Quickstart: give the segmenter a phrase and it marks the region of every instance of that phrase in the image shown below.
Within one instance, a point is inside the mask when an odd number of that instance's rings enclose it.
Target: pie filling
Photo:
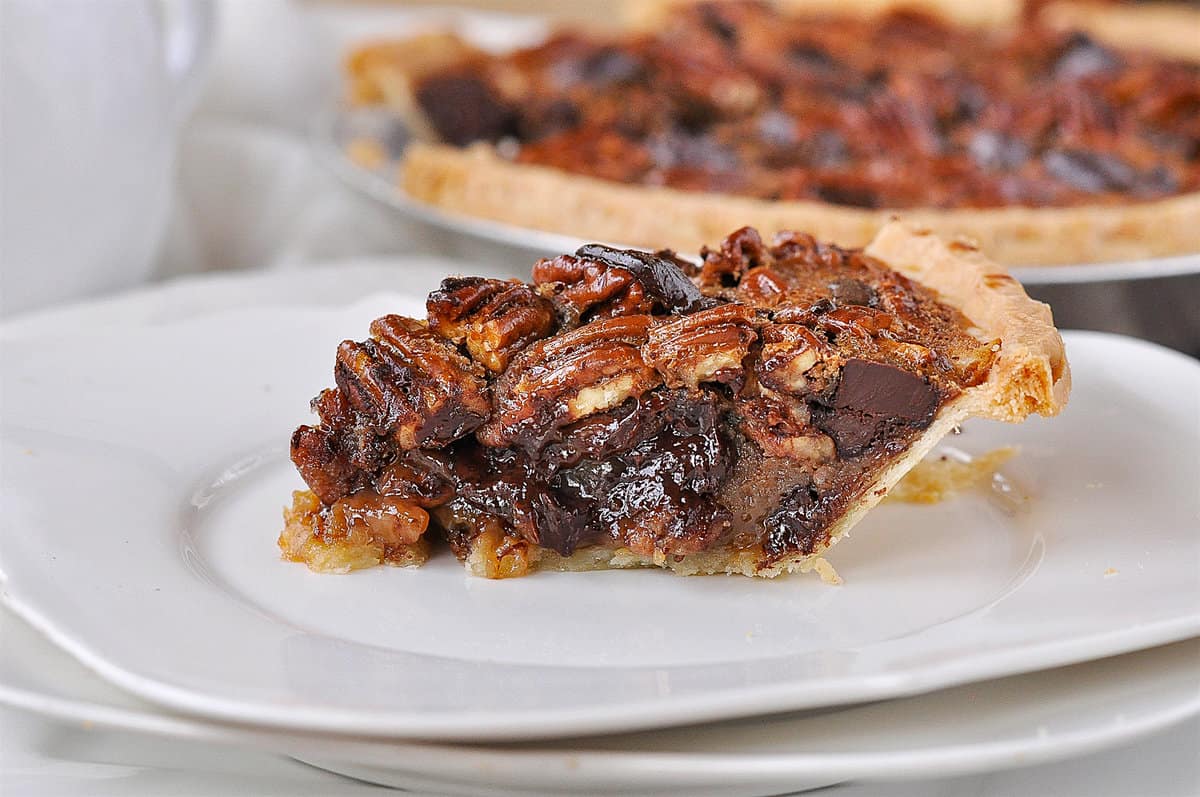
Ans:
[[[1031,22],[1004,32],[966,29],[908,11],[873,19],[793,17],[764,2],[696,3],[680,10],[656,33],[616,38],[560,33],[541,46],[504,56],[478,54],[420,77],[413,89],[415,102],[441,140],[459,146],[486,140],[517,161],[615,181],[785,200],[805,199],[866,208],[1045,206],[1120,203],[1200,191],[1200,66],[1104,46],[1083,34],[1051,31]]]
[[[342,571],[377,564],[419,564],[428,558],[431,540],[444,540],[475,574],[493,577],[521,575],[532,569],[659,565],[685,572],[759,572],[824,550],[834,525],[933,421],[943,406],[986,377],[1000,344],[971,336],[971,322],[931,292],[859,251],[820,244],[804,234],[781,233],[768,246],[753,229],[743,228],[693,266],[672,255],[592,246],[535,264],[532,283],[468,277],[448,277],[428,299],[426,322],[389,315],[372,322],[369,340],[343,342],[336,352],[335,383],[312,401],[320,423],[295,430],[290,455],[310,490],[296,493],[279,542],[286,556],[319,570]]]

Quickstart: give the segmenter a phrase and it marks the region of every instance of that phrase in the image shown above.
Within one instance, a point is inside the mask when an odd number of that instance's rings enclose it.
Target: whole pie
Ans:
[[[318,422],[296,429],[290,456],[309,489],[295,493],[279,542],[286,557],[322,571],[423,563],[435,544],[446,544],[474,575],[506,578],[545,568],[574,570],[658,566],[683,574],[722,573],[768,576],[823,567],[821,555],[946,434],[971,415],[1016,423],[1032,413],[1055,415],[1066,401],[1070,379],[1063,347],[1047,306],[1029,299],[1017,281],[974,250],[895,223],[886,227],[866,250],[843,249],[791,231],[765,241],[751,227],[737,230],[693,265],[668,251],[650,252],[592,244],[534,265],[531,283],[452,276],[427,298],[427,319],[385,316],[372,322],[368,339],[338,345],[332,386],[312,400]]]
[[[743,223],[766,229],[803,229],[843,245],[864,246],[894,212],[947,238],[964,236],[1013,265],[1094,262],[1200,251],[1200,55],[1193,62],[1152,53],[1153,37],[1128,51],[1030,19],[993,30],[908,11],[857,17],[801,17],[764,2],[686,3],[652,19],[651,29],[608,36],[561,32],[535,48],[489,56],[446,34],[365,47],[350,59],[351,93],[356,102],[386,104],[403,113],[422,140],[406,149],[401,178],[408,195],[452,211],[598,240],[692,251]],[[638,3],[643,12],[663,3]]]

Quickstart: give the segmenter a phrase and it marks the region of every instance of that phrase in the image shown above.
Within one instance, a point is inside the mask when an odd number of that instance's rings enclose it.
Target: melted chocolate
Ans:
[[[853,358],[845,364],[837,387],[827,408],[818,408],[814,423],[834,439],[839,455],[846,457],[857,456],[877,442],[894,424],[920,429],[927,427],[932,420],[939,404],[938,391],[929,381],[894,366]]]
[[[484,79],[470,71],[461,71],[432,76],[420,82],[416,90],[416,101],[441,138],[458,147],[482,140],[494,141],[517,133],[517,115],[514,109],[507,105]]]
[[[577,249],[577,257],[596,261],[628,270],[641,283],[647,295],[666,311],[672,313],[688,313],[713,306],[716,302],[702,294],[697,286],[684,274],[679,265],[668,253],[653,253],[629,249],[617,249],[598,244],[589,244]]]

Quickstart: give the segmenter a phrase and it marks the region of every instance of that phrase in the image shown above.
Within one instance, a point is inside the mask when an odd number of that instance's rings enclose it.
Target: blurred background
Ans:
[[[538,19],[604,26],[617,22],[616,4],[599,0],[478,0],[449,4],[402,0],[125,0],[113,3],[55,0],[60,14],[45,15],[41,0],[7,0],[0,8],[3,18],[3,172],[0,223],[0,312],[6,316],[198,271],[299,268],[310,264],[415,251],[480,259],[516,274],[526,273],[529,254],[483,245],[415,220],[343,183],[320,158],[319,123],[342,96],[342,58],[353,43],[448,26],[463,26],[498,41],[533,41],[546,26]],[[1059,327],[1100,328],[1149,338],[1200,356],[1200,276],[1190,276],[1033,286],[1029,292],[1052,303]]]

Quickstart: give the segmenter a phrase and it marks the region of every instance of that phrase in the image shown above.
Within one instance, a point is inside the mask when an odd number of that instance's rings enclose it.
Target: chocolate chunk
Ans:
[[[1140,196],[1160,196],[1173,193],[1179,190],[1178,182],[1174,174],[1161,163],[1150,169],[1140,174],[1133,190]],[[1200,156],[1199,151],[1196,156]]]
[[[837,306],[853,305],[874,307],[877,302],[877,293],[873,287],[857,279],[847,278],[836,280],[828,285]]]
[[[806,72],[827,73],[839,70],[840,64],[823,48],[813,43],[797,43],[788,47],[786,53],[788,61]]]
[[[846,141],[842,134],[834,130],[822,130],[806,139],[803,147],[805,158],[811,166],[821,169],[835,168],[846,165],[850,159],[850,152]]]
[[[1079,190],[1091,193],[1099,193],[1107,191],[1129,191],[1137,179],[1137,173],[1129,164],[1112,154],[1079,150],[1052,150],[1043,156],[1043,165],[1049,174]]]
[[[760,138],[769,145],[779,147],[793,148],[800,142],[795,118],[777,109],[771,108],[761,113],[756,121],[756,130]]]
[[[712,136],[704,134],[694,134],[678,129],[650,137],[646,142],[646,146],[657,167],[665,169],[680,167],[693,167],[715,172],[731,171],[738,168],[737,156],[731,148],[717,142]]]
[[[517,115],[482,78],[470,72],[452,73],[434,75],[421,82],[416,89],[416,100],[440,137],[451,145],[462,146],[480,140],[493,141],[516,133]]]
[[[580,109],[574,103],[566,99],[559,98],[546,103],[531,103],[521,114],[516,129],[522,141],[534,141],[576,127],[581,119]]]
[[[872,209],[880,206],[879,198],[874,191],[865,186],[841,185],[834,183],[819,185],[815,188],[816,197],[832,204]]]
[[[717,5],[705,4],[700,7],[700,15],[703,24],[723,42],[728,45],[736,44],[738,36],[738,30],[736,24],[723,18],[721,10]]]
[[[814,408],[813,419],[815,425],[834,439],[839,455],[845,457],[855,456],[865,450],[890,426],[898,424],[919,428],[926,428],[932,420],[938,405],[937,390],[925,379],[893,366],[856,358],[847,361],[828,408]]]
[[[616,249],[599,244],[587,244],[576,251],[576,257],[583,258],[630,271],[641,284],[647,296],[666,310],[673,313],[688,313],[716,305],[716,301],[704,296],[699,289],[673,260],[662,253],[650,253],[642,251]]]
[[[972,158],[981,168],[1004,171],[1017,169],[1029,159],[1028,147],[1020,140],[999,131],[991,130],[979,130],[972,136],[967,150]]]
[[[819,530],[822,524],[820,514],[821,505],[818,493],[806,482],[791,489],[781,500],[778,507],[765,519],[764,524],[767,533],[766,551],[775,557],[788,552],[811,554],[824,535]]]
[[[627,83],[635,80],[642,75],[643,69],[641,62],[631,54],[616,47],[607,47],[589,56],[581,65],[581,76],[583,80],[594,85],[604,85],[616,83]]]
[[[1082,78],[1090,75],[1115,69],[1120,66],[1120,59],[1114,51],[1102,46],[1085,33],[1074,32],[1054,63],[1053,70],[1055,77],[1068,80]]]

